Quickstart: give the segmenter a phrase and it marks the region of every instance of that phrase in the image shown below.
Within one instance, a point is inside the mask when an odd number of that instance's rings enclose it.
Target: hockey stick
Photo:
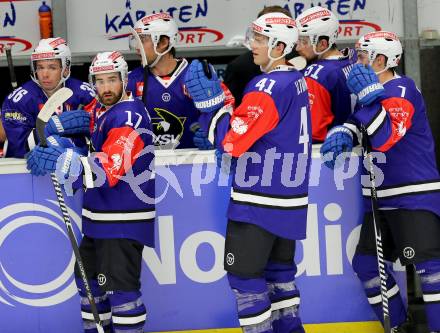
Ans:
[[[387,287],[386,282],[387,278],[385,270],[385,266],[382,239],[382,235],[379,223],[378,212],[378,205],[377,192],[375,182],[375,178],[373,166],[373,157],[371,151],[371,145],[368,134],[365,127],[361,126],[362,138],[362,144],[368,160],[369,167],[368,170],[370,182],[372,212],[374,229],[375,233],[376,250],[381,289],[381,294],[384,325],[384,333],[391,333],[391,327],[389,311],[389,301],[387,293]]]
[[[137,43],[140,51],[142,61],[143,71],[143,80],[144,82],[142,94],[142,100],[145,106],[146,104],[146,99],[148,82],[149,70],[148,63],[143,45],[141,40],[137,32],[131,27],[130,26],[130,31]]]
[[[6,55],[9,71],[11,83],[12,88],[15,89],[18,87],[16,76],[14,68],[11,50],[11,46],[9,45],[8,44],[5,48]]]
[[[86,274],[73,229],[63,195],[60,183],[56,177],[55,173],[51,173],[51,178],[62,214],[63,220],[66,226],[67,232],[76,260],[77,265],[86,291],[87,298],[89,302],[98,333],[104,333],[104,331],[89,283]],[[53,94],[44,105],[38,115],[36,127],[41,146],[47,146],[47,141],[44,132],[45,125],[56,110],[60,106],[74,94],[70,89],[63,87]]]
[[[295,67],[295,69],[299,71],[303,69],[307,66],[307,62],[305,58],[301,56],[298,56],[286,61],[290,64]]]

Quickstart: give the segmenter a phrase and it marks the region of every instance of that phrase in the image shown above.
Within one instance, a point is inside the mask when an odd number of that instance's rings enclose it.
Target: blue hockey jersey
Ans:
[[[21,158],[37,144],[38,140],[35,129],[37,116],[44,104],[48,99],[43,90],[34,81],[28,81],[20,87],[7,96],[3,103],[1,115],[8,142],[5,157],[12,157]],[[64,104],[62,110],[74,110],[80,107],[89,110],[93,108],[96,103],[95,93],[89,84],[73,78],[69,78],[65,83],[65,87],[70,88],[73,92],[73,96],[68,99]]]
[[[312,122],[312,134],[313,142],[319,143],[325,140],[328,130],[335,125],[342,125],[348,118],[352,112],[352,100],[350,92],[346,84],[346,80],[351,69],[357,59],[356,52],[350,48],[343,50],[344,56],[342,57],[319,59],[308,66],[302,71],[306,80],[309,92]]]
[[[166,149],[173,148],[193,148],[193,133],[190,126],[196,124],[199,115],[199,111],[195,107],[193,102],[186,92],[184,85],[184,79],[188,66],[188,62],[184,59],[182,59],[173,73],[168,77],[160,77],[150,73],[148,79],[148,93],[146,99],[146,107],[151,116],[153,129],[155,136],[155,144],[161,146]],[[142,99],[144,82],[143,72],[143,68],[139,67],[129,73],[127,89],[138,99]]]
[[[114,105],[106,110],[96,109],[94,113],[94,124],[91,136],[92,154],[88,157],[83,157],[82,162],[84,169],[84,184],[87,188],[84,195],[82,215],[83,219],[83,234],[93,238],[123,238],[134,239],[148,246],[154,246],[155,193],[154,170],[154,148],[150,117],[142,102],[137,99],[130,98]]]
[[[382,152],[387,160],[381,158],[374,163],[377,169],[376,182],[383,180],[380,185],[376,183],[379,208],[399,208],[416,210],[421,209],[430,211],[440,216],[440,179],[435,158],[435,146],[428,120],[424,100],[414,81],[407,77],[395,75],[395,77],[384,84],[386,98],[367,107],[358,106],[350,121],[358,126],[364,125],[370,138],[373,151]],[[370,194],[370,187],[364,186],[363,192],[366,209],[371,211]]]
[[[210,139],[217,136],[215,141],[222,149],[238,159],[233,182],[228,212],[228,216],[230,220],[255,224],[278,236],[291,239],[302,239],[306,237],[306,225],[307,217],[309,172],[311,148],[311,131],[309,100],[306,82],[302,74],[291,67],[279,65],[279,68],[256,77],[248,83],[242,102],[229,117],[228,105],[212,115],[202,114],[200,118],[201,125],[209,134]],[[230,129],[226,126],[230,120]]]

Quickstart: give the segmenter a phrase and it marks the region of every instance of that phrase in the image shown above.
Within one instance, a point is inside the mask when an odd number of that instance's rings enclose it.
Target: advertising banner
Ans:
[[[97,52],[105,50],[128,50],[128,43],[127,36],[129,29],[136,21],[145,15],[160,12],[166,12],[173,16],[179,27],[179,40],[178,47],[184,48],[191,47],[218,46],[238,46],[239,42],[244,40],[246,29],[255,18],[260,10],[269,5],[279,5],[289,9],[294,17],[311,7],[319,4],[337,14],[341,24],[340,37],[344,40],[355,41],[363,34],[378,30],[391,30],[401,36],[403,32],[402,7],[402,0],[341,0],[321,1],[317,2],[312,0],[295,1],[239,0],[188,0],[180,1],[164,0],[160,1],[122,0],[109,1],[103,0],[77,0],[67,2],[68,19],[67,23],[68,37],[73,52]]]
[[[214,163],[158,166],[156,192],[158,199],[157,210],[156,249],[145,248],[143,254],[142,293],[147,309],[146,332],[237,327],[236,306],[223,269],[223,257],[226,213],[230,191],[227,177],[221,174]],[[0,333],[26,332],[31,333],[53,332],[76,333],[81,331],[79,300],[73,278],[74,259],[49,177],[37,178],[27,174],[0,175],[3,190],[0,199]],[[333,173],[321,164],[320,159],[314,159],[312,165],[307,239],[297,242],[298,283],[301,293],[301,316],[306,323],[371,321],[376,319],[368,304],[361,285],[352,270],[351,262],[359,234],[361,216],[360,179],[356,165]],[[66,197],[74,225],[79,237],[81,192],[74,197]],[[177,181],[170,183],[161,171],[173,172]],[[354,164],[359,163],[358,158],[352,158]]]
[[[0,56],[4,55],[6,45],[10,45],[12,48],[12,53],[15,55],[21,55],[30,54],[36,46],[40,40],[39,17],[38,9],[42,5],[43,1],[39,0],[31,0],[25,1],[19,0],[11,1],[0,1]],[[51,6],[51,0],[45,1],[46,5]]]

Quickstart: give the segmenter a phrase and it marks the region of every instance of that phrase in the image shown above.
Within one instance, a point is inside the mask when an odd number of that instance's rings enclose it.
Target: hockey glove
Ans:
[[[193,140],[194,144],[198,149],[202,150],[206,150],[213,149],[214,147],[210,141],[209,141],[205,132],[200,128],[194,133]]]
[[[224,91],[221,87],[221,83],[212,65],[208,66],[208,73],[206,73],[206,67],[204,70],[202,62],[198,60],[193,60],[189,67],[185,76],[185,86],[193,100],[197,109],[202,112],[212,112],[218,110],[224,105],[225,97]]]
[[[377,76],[372,67],[368,65],[366,66],[362,64],[355,64],[351,70],[349,75],[347,79],[347,85],[350,91],[358,97],[359,103],[363,105],[367,105],[371,104],[378,99],[384,95],[385,91],[382,85],[379,81]]]
[[[71,110],[69,111],[65,111],[59,115],[55,115],[50,118],[45,128],[45,135],[48,136],[55,134],[61,135],[90,134],[90,114],[83,110]]]
[[[81,147],[77,147],[71,138],[62,137],[58,135],[52,135],[48,137],[47,138],[47,142],[48,146],[57,146],[63,148],[71,148],[77,153],[81,155],[87,155],[88,151],[88,150],[87,146]]]
[[[27,157],[27,167],[31,172],[31,174],[38,176],[54,172],[61,184],[64,184],[67,179],[75,179],[82,173],[82,165],[80,161],[80,155],[71,148],[66,149],[52,144],[51,146],[47,147],[36,146]]]
[[[322,156],[326,159],[325,164],[328,168],[333,169],[343,164],[344,158],[338,156],[342,153],[348,153],[352,151],[353,145],[353,135],[347,127],[343,126],[337,126],[330,130],[328,133],[325,141],[322,145],[320,151]]]

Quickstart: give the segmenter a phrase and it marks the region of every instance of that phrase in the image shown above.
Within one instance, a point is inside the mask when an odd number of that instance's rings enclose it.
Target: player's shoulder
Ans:
[[[89,83],[75,78],[70,77],[66,80],[65,84],[65,88],[66,87],[73,90],[74,92],[79,91],[84,91],[85,89],[83,88],[84,86],[91,87]]]
[[[128,112],[136,112],[140,113],[145,112],[145,106],[142,101],[136,98],[131,97],[127,99],[119,102],[113,106],[112,107],[112,114],[118,118],[118,114]]]
[[[402,75],[397,75],[396,73],[395,77],[388,81],[383,84],[387,92],[393,95],[401,95],[402,93],[402,89],[409,92],[412,91],[418,91],[414,81],[409,77]]]
[[[78,104],[90,103],[95,97],[95,92],[94,90],[88,82],[85,82],[75,78],[70,78],[65,81],[65,86],[73,91],[73,96],[68,100],[71,101],[78,101]]]
[[[143,81],[143,72],[144,70],[142,66],[139,66],[128,72],[128,78],[129,80],[133,80],[142,79]]]
[[[24,107],[28,107],[43,100],[44,96],[41,88],[33,81],[29,80],[6,96],[4,102],[17,108]]]
[[[143,103],[138,99],[134,99],[130,97],[129,99],[119,102],[114,105],[107,111],[106,119],[106,123],[110,123],[114,127],[122,127],[128,124],[137,125],[136,127],[140,126],[149,120],[149,116],[147,112]]]

